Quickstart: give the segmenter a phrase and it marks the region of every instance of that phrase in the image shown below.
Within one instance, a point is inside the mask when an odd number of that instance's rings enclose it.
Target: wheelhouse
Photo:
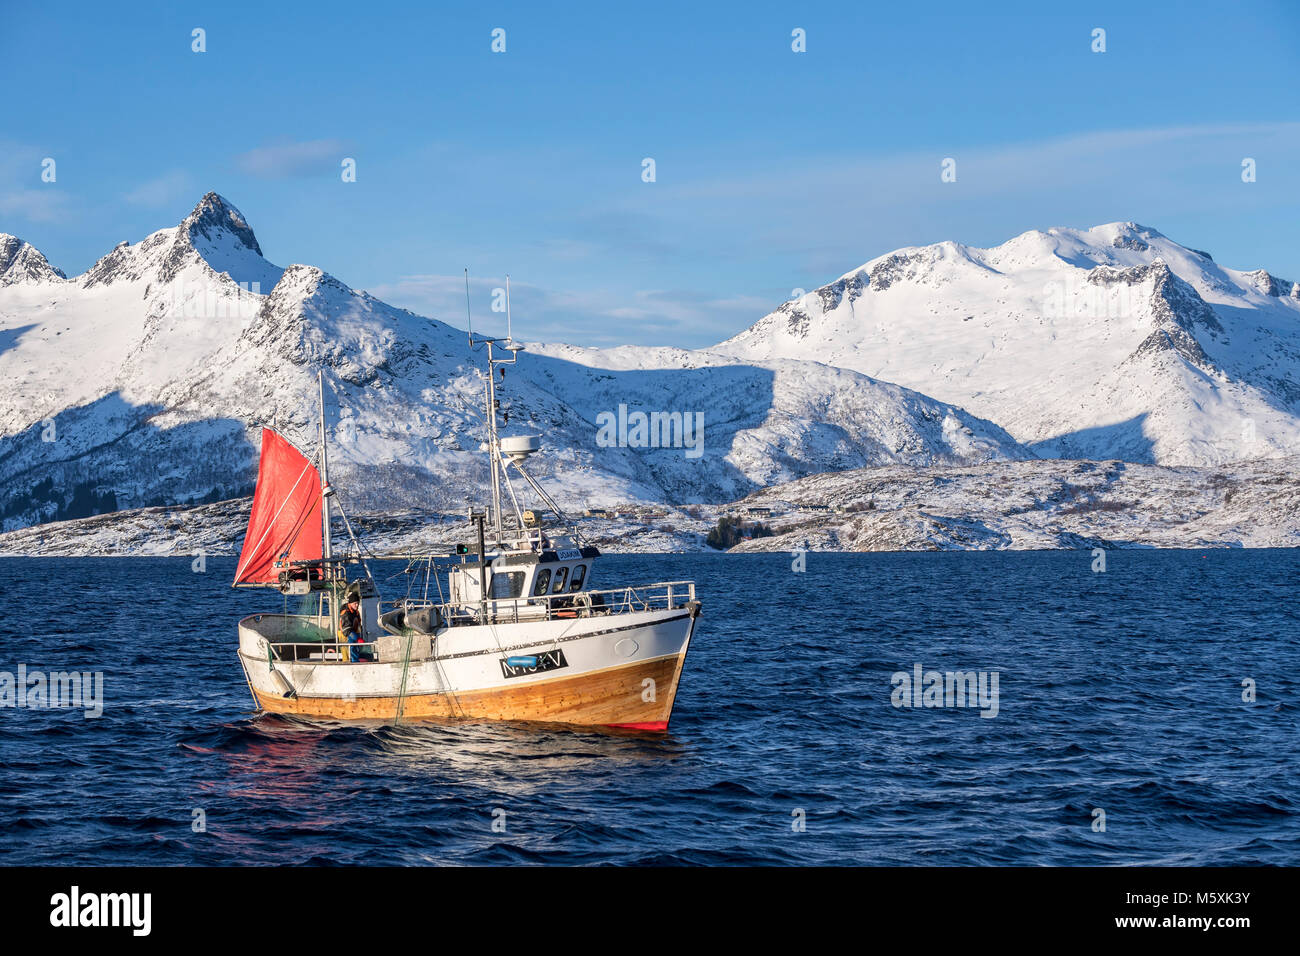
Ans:
[[[517,603],[545,605],[565,596],[589,590],[595,560],[601,553],[595,546],[581,548],[498,552],[486,555],[481,567],[477,556],[467,556],[449,572],[449,603],[474,611],[485,602],[492,605]]]

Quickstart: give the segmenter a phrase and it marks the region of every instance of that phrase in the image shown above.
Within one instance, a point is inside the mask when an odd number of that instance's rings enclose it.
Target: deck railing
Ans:
[[[483,602],[428,604],[408,604],[408,607],[436,607],[444,620],[453,625],[483,623],[485,616],[488,623],[512,623],[627,613],[641,611],[682,609],[695,600],[695,584],[689,580],[620,588],[502,598],[489,598]]]
[[[485,604],[469,604],[393,601],[393,607],[405,606],[409,609],[437,607],[443,624],[455,627],[483,623],[486,609],[486,623],[517,623],[590,617],[682,608],[695,600],[695,582],[679,581],[604,590],[490,599]],[[362,661],[378,659],[377,639],[353,643],[335,639],[321,623],[328,625],[328,618],[311,618],[311,623],[325,640],[293,640],[303,634],[303,622],[292,615],[267,614],[256,616],[245,623],[266,641],[269,662],[307,660],[331,663],[350,663],[352,649],[359,649]]]
[[[267,642],[272,661],[288,661],[305,660],[328,663],[352,663],[351,649],[358,649],[360,662],[374,662],[377,658],[376,641],[368,640],[352,643],[342,641],[322,642],[287,642],[281,641]]]
[[[339,639],[329,630],[330,618],[326,616],[266,613],[252,616],[241,622],[241,626],[250,629],[265,641],[269,662],[280,660],[315,660],[349,662],[351,648],[360,648],[364,659],[373,659],[375,654],[375,639],[354,643]]]

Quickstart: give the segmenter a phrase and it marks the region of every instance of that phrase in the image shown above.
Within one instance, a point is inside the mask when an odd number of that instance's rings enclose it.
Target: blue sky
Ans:
[[[391,302],[459,324],[463,321],[462,267],[471,269],[477,315],[486,316],[490,289],[511,273],[518,335],[588,344],[709,345],[747,326],[799,288],[813,288],[893,248],[948,239],[991,246],[1029,229],[1134,219],[1238,269],[1260,268],[1300,281],[1300,3],[1079,4],[1057,13],[1040,5],[804,3],[566,5],[319,3],[300,4],[7,4],[0,39],[0,73],[9,92],[0,126],[0,230],[26,238],[72,275],[115,245],[177,222],[212,188],[243,210],[273,263],[309,262]],[[940,182],[943,158],[957,159],[957,182]],[[57,182],[41,182],[42,158],[57,160]],[[1242,158],[1256,159],[1257,181],[1241,182]],[[342,158],[356,159],[356,183],[340,179]],[[191,52],[193,28],[205,29],[207,52]],[[506,30],[506,53],[492,53],[492,29]],[[806,30],[806,53],[791,51],[793,29]],[[1106,29],[1106,53],[1091,52],[1096,27]],[[641,181],[644,158],[654,158],[656,182]]]

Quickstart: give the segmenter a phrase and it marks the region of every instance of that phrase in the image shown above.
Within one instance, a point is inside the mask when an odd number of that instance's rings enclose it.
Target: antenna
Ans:
[[[472,319],[470,307],[470,296],[467,266],[464,271],[465,279],[466,298],[467,308],[467,331],[471,346],[473,345],[472,326]]]
[[[508,272],[506,275],[506,294],[507,316],[507,342],[512,341],[512,331],[510,305],[510,278]]]

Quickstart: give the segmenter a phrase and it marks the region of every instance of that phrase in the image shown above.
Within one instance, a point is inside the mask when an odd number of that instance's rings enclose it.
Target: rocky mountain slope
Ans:
[[[769,507],[786,516],[771,521],[775,536],[742,542],[735,551],[791,550],[799,547],[827,551],[1105,548],[1300,547],[1300,484],[1294,478],[1300,458],[1256,460],[1219,468],[1155,466],[1112,461],[1049,460],[911,470],[891,466],[815,476],[760,491],[740,503],[740,508]],[[809,504],[830,506],[828,511],[808,513],[797,510]]]
[[[1042,460],[917,468],[893,465],[816,475],[761,490],[734,504],[652,508],[652,515],[579,520],[584,539],[610,551],[705,551],[705,535],[724,514],[769,526],[775,534],[740,542],[735,552],[1033,549],[1268,547],[1300,547],[1300,485],[1295,478],[1300,459],[1250,461],[1223,468],[1168,467],[1108,461]],[[248,498],[182,509],[152,508],[33,526],[0,535],[0,555],[213,555],[238,553],[247,518]],[[354,524],[365,545],[376,554],[451,552],[455,543],[473,536],[463,515],[416,510],[360,517]]]
[[[308,265],[276,266],[266,259],[250,226],[233,204],[210,192],[180,225],[116,247],[82,275],[66,279],[28,244],[0,235],[0,377],[10,386],[0,393],[0,530],[128,508],[213,502],[249,493],[255,473],[259,424],[273,424],[304,447],[315,445],[317,370],[324,370],[334,480],[350,508],[372,512],[408,508],[462,510],[469,498],[479,499],[486,469],[480,451],[482,377],[463,331],[385,304]],[[503,406],[511,413],[510,430],[545,435],[536,470],[562,476],[552,490],[568,505],[628,500],[717,501],[737,497],[762,486],[822,471],[886,463],[926,465],[1031,457],[998,426],[911,390],[828,365],[782,359],[759,362],[667,349],[643,349],[633,362],[587,351],[553,347],[527,350],[503,383]],[[597,418],[620,409],[703,415],[703,448],[607,447],[598,440]]]
[[[1220,266],[1206,253],[1185,248],[1154,230],[1130,222],[1113,223],[1086,230],[1054,229],[1026,233],[992,249],[980,249],[951,242],[891,252],[772,312],[749,329],[715,347],[726,354],[761,363],[776,356],[822,361],[913,388],[997,422],[1041,456],[1202,465],[1300,453],[1300,285],[1259,271],[1243,272]]]
[[[41,253],[28,243],[8,235],[0,234],[0,287],[12,286],[22,283],[53,282],[67,278],[63,272],[52,267]]]

